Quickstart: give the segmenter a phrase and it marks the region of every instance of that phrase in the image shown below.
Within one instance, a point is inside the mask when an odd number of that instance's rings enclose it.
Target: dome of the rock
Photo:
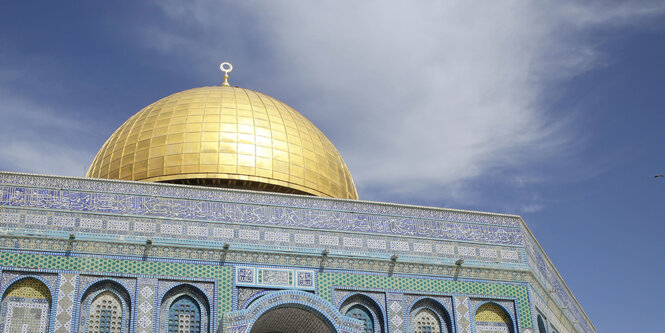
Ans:
[[[334,145],[308,120],[294,109],[274,98],[252,90],[224,85],[190,89],[163,98],[144,108],[119,127],[103,145],[94,159],[87,173],[88,177],[238,188],[349,199],[357,199],[358,195],[348,168]]]

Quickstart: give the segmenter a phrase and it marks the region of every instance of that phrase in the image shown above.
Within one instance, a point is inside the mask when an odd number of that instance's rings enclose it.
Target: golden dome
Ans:
[[[144,108],[119,127],[100,149],[87,172],[88,177],[229,187],[302,194],[349,199],[357,199],[358,195],[349,171],[340,154],[329,140],[307,119],[289,106],[267,95],[246,89],[224,85],[191,89],[168,96]]]

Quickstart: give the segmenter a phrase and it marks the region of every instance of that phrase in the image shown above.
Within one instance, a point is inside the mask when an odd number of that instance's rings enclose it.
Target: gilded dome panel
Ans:
[[[102,147],[93,161],[87,173],[87,177],[207,185],[304,194],[349,199],[358,199],[357,192],[347,166],[334,146],[312,123],[296,111],[278,100],[258,92],[242,88],[226,86],[216,86],[191,89],[168,96],[146,107],[122,124]]]

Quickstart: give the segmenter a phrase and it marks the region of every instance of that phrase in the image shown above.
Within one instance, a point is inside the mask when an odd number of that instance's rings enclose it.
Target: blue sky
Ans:
[[[91,2],[16,1],[0,4],[0,170],[82,176],[103,141],[123,122],[147,104],[181,90],[221,83],[220,61],[232,61],[231,83],[276,97],[303,113],[331,139],[349,165],[362,199],[521,214],[600,332],[642,332],[658,327],[663,296],[665,212],[665,178],[654,179],[654,175],[665,172],[665,2],[561,1],[534,4],[526,1],[388,3],[384,1],[311,3],[307,2],[137,1]]]

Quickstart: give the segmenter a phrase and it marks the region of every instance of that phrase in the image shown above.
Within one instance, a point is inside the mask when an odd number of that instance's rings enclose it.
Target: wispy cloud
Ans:
[[[665,15],[663,2],[586,2],[563,1],[536,4],[525,1],[501,2],[396,2],[374,1],[352,2],[223,2],[205,1],[156,1],[164,15],[134,22],[137,41],[123,40],[130,47],[147,47],[156,54],[172,66],[174,57],[205,85],[218,75],[213,66],[223,59],[235,63],[232,83],[268,93],[295,107],[322,129],[343,154],[364,199],[418,202],[464,206],[485,198],[481,183],[489,180],[518,188],[545,180],[541,167],[574,161],[588,134],[576,127],[579,110],[554,110],[550,106],[558,85],[608,62],[601,49],[602,38],[616,27],[643,27]],[[75,116],[81,112],[64,112],[61,105],[52,105],[24,88],[17,93],[16,80],[42,81],[32,68],[0,68],[0,169],[81,176],[98,147],[89,147],[83,139],[113,131]],[[538,195],[527,193],[512,207],[526,212],[540,209],[545,205]],[[579,170],[598,168],[578,165]]]
[[[274,66],[274,70],[253,72],[278,86],[270,88],[278,98],[292,98],[299,109],[328,135],[342,153],[363,195],[382,200],[393,196],[437,197],[450,202],[469,200],[464,184],[494,172],[511,173],[525,171],[532,162],[568,158],[581,143],[570,121],[576,116],[552,110],[545,102],[556,85],[604,63],[595,41],[586,36],[589,30],[639,23],[662,14],[665,7],[657,2],[638,5],[609,2],[588,3],[570,2],[533,3],[526,1],[498,2],[340,2],[246,2],[237,8],[216,1],[172,2],[159,1],[160,5],[173,25],[169,28],[162,25],[154,46],[162,52],[182,53],[183,47],[195,57],[221,57],[210,51],[234,47],[245,56],[253,54],[247,43],[258,43],[257,52],[267,52],[259,57]],[[538,210],[543,206],[536,202],[523,207],[524,212]],[[216,38],[210,31],[236,34],[228,39]],[[523,179],[542,180],[532,173]]]

